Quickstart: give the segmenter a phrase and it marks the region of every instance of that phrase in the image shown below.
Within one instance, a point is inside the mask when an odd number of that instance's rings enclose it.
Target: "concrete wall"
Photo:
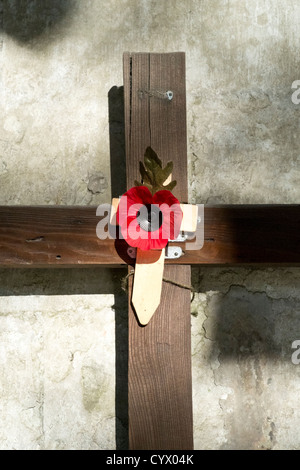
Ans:
[[[43,0],[0,0],[0,204],[95,204],[111,201],[108,92],[115,85],[122,86],[122,55],[124,51],[186,51],[187,67],[188,140],[190,201],[200,203],[299,203],[300,181],[299,105],[292,103],[292,82],[300,78],[298,54],[300,47],[299,27],[300,7],[298,0]],[[0,449],[112,449],[126,446],[126,418],[122,404],[126,391],[122,377],[125,353],[120,339],[126,335],[126,298],[122,297],[119,286],[123,270],[92,269],[74,271],[0,270]],[[192,306],[194,420],[195,449],[300,449],[299,420],[300,367],[291,362],[291,343],[300,337],[300,269],[262,269],[193,269],[193,282],[198,291]],[[117,358],[118,406],[115,410],[115,362]],[[116,119],[111,128],[118,139],[121,127]]]

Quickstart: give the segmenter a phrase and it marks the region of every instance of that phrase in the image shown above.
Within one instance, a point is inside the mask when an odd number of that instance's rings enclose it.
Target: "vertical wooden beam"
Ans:
[[[163,449],[176,450],[193,448],[191,356],[190,291],[164,282],[160,306],[147,326],[141,327],[138,323],[130,303],[132,282],[130,283],[129,298],[129,362],[128,366],[129,404],[129,449]],[[139,179],[139,161],[143,159],[144,152],[149,145],[154,149],[165,164],[171,159],[174,163],[173,179],[178,181],[173,194],[182,202],[188,202],[187,175],[185,66],[185,53],[155,54],[138,53],[134,54],[125,53],[124,58],[124,87],[127,182],[128,188],[133,187],[135,179]],[[165,277],[186,285],[190,283],[190,266],[166,266],[164,272]],[[167,91],[173,91],[173,100],[164,99],[162,94]]]

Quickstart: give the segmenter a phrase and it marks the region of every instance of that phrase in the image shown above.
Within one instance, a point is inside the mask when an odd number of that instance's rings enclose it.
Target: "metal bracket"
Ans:
[[[174,243],[174,242],[178,242],[179,243],[184,242],[188,239],[188,235],[184,234],[185,233],[180,233],[177,237],[176,239],[169,239],[169,242]]]
[[[175,259],[179,258],[184,254],[182,248],[177,246],[167,246],[165,252],[165,259]],[[130,258],[135,259],[136,257],[136,253],[137,249],[133,247],[129,247],[127,251],[127,255],[128,254]]]
[[[167,245],[165,253],[165,259],[175,259],[179,258],[183,255],[183,251],[181,247],[175,246],[169,246]]]

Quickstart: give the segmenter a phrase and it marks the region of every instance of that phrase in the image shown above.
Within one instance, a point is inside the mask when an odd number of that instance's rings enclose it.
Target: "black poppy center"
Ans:
[[[158,230],[161,226],[163,221],[163,215],[161,211],[158,206],[152,204],[148,204],[141,207],[137,214],[137,221],[139,225],[144,231],[151,232]]]

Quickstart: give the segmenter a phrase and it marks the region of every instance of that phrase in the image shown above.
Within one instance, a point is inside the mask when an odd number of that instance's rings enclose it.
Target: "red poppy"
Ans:
[[[117,212],[117,222],[120,227],[122,235],[129,245],[133,247],[137,247],[143,250],[156,249],[163,249],[167,244],[169,239],[175,239],[179,234],[183,214],[179,202],[169,190],[161,190],[152,195],[149,189],[144,186],[138,186],[130,189],[121,197]]]

